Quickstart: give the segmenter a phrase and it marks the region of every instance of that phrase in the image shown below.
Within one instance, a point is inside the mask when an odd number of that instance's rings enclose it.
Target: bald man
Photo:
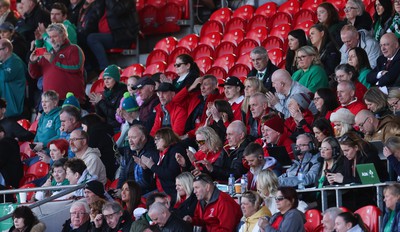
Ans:
[[[279,69],[272,74],[272,86],[276,89],[276,93],[274,94],[270,92],[266,94],[269,104],[276,110],[283,114],[285,119],[290,117],[290,113],[288,107],[289,100],[292,95],[299,93],[304,93],[309,97],[311,102],[310,109],[313,114],[317,113],[315,106],[311,100],[312,93],[308,89],[297,82],[292,80],[291,76],[289,72],[283,69]]]
[[[400,134],[400,125],[399,120],[392,115],[388,115],[378,119],[375,116],[371,111],[367,110],[362,110],[355,116],[355,125],[359,127],[361,132],[365,133],[365,140],[370,141],[380,141],[385,142],[387,138]]]
[[[175,215],[176,214],[171,213],[167,207],[163,204],[158,202],[156,202],[150,206],[148,214],[154,224],[155,223],[161,230],[162,231],[168,231],[183,232],[192,231],[192,227],[189,223],[184,221],[180,218]]]
[[[394,33],[385,33],[381,38],[380,43],[380,47],[383,55],[379,56],[377,60],[377,65],[367,76],[367,81],[372,85],[376,85],[380,87],[383,91],[387,93],[386,87],[400,86],[400,78],[398,78],[400,73],[400,62],[399,43],[398,39]]]

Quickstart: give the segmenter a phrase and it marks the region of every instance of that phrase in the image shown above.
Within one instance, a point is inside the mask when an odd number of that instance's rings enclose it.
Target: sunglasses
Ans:
[[[179,68],[181,65],[186,64],[188,63],[177,63],[173,65],[175,66],[173,67]]]
[[[204,145],[206,141],[204,140],[196,140],[196,143],[199,145]]]
[[[285,197],[281,196],[279,197],[275,197],[276,202],[277,201],[281,201],[285,199]]]

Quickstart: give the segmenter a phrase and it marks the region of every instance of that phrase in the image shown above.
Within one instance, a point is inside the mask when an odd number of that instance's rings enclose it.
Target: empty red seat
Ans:
[[[159,72],[164,72],[166,68],[166,63],[161,61],[152,64],[146,67],[145,71],[144,72],[143,76],[147,76],[152,75]]]
[[[175,63],[176,57],[182,54],[190,54],[190,50],[186,49],[188,48],[182,47],[176,47],[171,53],[168,58],[168,62],[167,62],[168,64]]]
[[[276,48],[280,48],[284,50],[283,40],[279,37],[275,36],[269,36],[269,37],[265,39],[262,43],[262,46],[267,50],[273,49]]]
[[[31,132],[36,134],[38,124],[38,120],[36,119],[30,126],[28,130]]]
[[[153,50],[148,56],[146,62],[146,66],[148,66],[154,63],[162,61],[165,62],[167,62],[168,58],[168,54],[165,51],[157,49],[155,50]]]
[[[189,34],[184,37],[180,39],[177,45],[177,47],[184,47],[191,51],[195,48],[197,47],[199,40],[199,36],[195,34]]]
[[[228,73],[228,76],[235,76],[239,78],[247,77],[248,73],[250,72],[250,68],[247,65],[243,64],[236,64],[232,67],[231,67]]]
[[[168,53],[166,54],[170,54],[175,48],[178,43],[178,41],[175,37],[171,36],[170,37],[166,37],[158,41],[155,46],[154,49],[159,49],[164,51]]]
[[[259,46],[258,42],[252,39],[246,38],[237,46],[235,53],[238,56],[240,56],[247,53],[251,52],[255,47]]]
[[[273,28],[270,32],[270,36],[276,36],[280,38],[284,41],[288,36],[288,35],[291,30],[291,26],[288,24],[282,24],[278,26]]]
[[[254,29],[258,27],[267,27],[269,23],[268,22],[269,19],[266,17],[262,15],[256,15],[248,22],[247,27],[247,31],[249,31]]]
[[[300,9],[300,5],[298,0],[289,0],[285,2],[278,8],[277,12],[284,12],[290,14],[292,16],[294,16]]]
[[[381,213],[380,209],[377,207],[373,205],[369,205],[358,209],[353,213],[356,213],[360,215],[364,223],[370,230],[371,231],[379,231],[379,216]]]
[[[217,58],[223,55],[230,54],[234,54],[236,47],[234,43],[227,41],[223,41],[225,42],[221,42],[219,46],[215,49],[214,56],[216,58]]]
[[[192,52],[191,54],[193,58],[194,59],[198,59],[202,57],[214,57],[214,49],[210,46],[206,44],[199,44]]]
[[[268,2],[258,7],[255,12],[254,15],[262,15],[266,17],[270,17],[274,15],[276,13],[277,9],[277,4],[274,2]]]
[[[147,0],[146,3],[146,5],[150,5],[154,6],[158,8],[160,8],[166,5],[166,0]]]
[[[246,29],[246,21],[244,19],[240,18],[231,18],[227,23],[225,26],[225,33],[226,33],[233,30],[238,29],[242,29],[244,32]]]
[[[180,26],[178,22],[182,17],[181,7],[177,4],[172,2],[170,2],[163,6],[162,8],[158,9],[157,16],[158,27],[156,33],[157,31],[157,34],[165,33],[169,33],[176,32],[180,31]]]
[[[217,10],[211,14],[210,19],[211,20],[219,21],[220,23],[225,24],[231,19],[232,11],[230,8],[226,7],[225,7]]]
[[[30,174],[34,175],[38,178],[39,178],[43,177],[47,175],[50,169],[49,164],[48,164],[44,162],[39,161],[31,165],[26,172],[26,174]]]
[[[257,42],[259,46],[262,42],[263,41],[268,37],[268,31],[266,27],[264,26],[261,26],[254,28],[248,31],[246,35],[246,39],[251,39]]]
[[[222,41],[228,41],[234,43],[236,45],[238,45],[244,38],[245,34],[243,30],[241,29],[237,29],[230,31],[224,34]]]
[[[274,48],[276,49],[272,49],[268,50],[268,56],[272,63],[276,65],[277,65],[282,61],[284,56],[285,56],[283,50],[279,48]]]
[[[218,32],[210,32],[212,33],[208,33],[208,34],[201,37],[200,38],[199,44],[204,44],[209,45],[213,48],[217,47],[220,43],[222,39],[222,34]]]
[[[157,32],[158,26],[157,15],[158,11],[156,7],[151,5],[147,5],[143,7],[143,9],[138,12],[140,25],[141,25],[141,29],[142,33],[147,35],[156,34]]]
[[[320,211],[316,209],[310,209],[305,212],[306,224],[305,222],[304,226],[306,230],[311,232],[315,230],[321,223],[322,217],[322,215]]]
[[[202,73],[206,73],[212,66],[213,64],[213,60],[212,58],[208,56],[204,56],[204,57],[199,58],[195,60],[196,63]]]
[[[247,54],[244,54],[238,57],[237,62],[236,60],[236,64],[243,64],[247,66],[250,70],[252,69],[252,65],[250,57],[250,53],[245,53]]]
[[[293,25],[296,26],[296,25],[301,23],[307,21],[317,22],[317,17],[315,12],[307,9],[302,9],[294,15],[293,20]]]
[[[244,5],[238,8],[233,12],[232,17],[236,17],[241,18],[247,21],[248,21],[253,17],[255,9],[254,10],[254,6],[250,5]]]
[[[305,32],[306,36],[309,36],[309,32],[311,27],[315,24],[312,20],[308,20],[310,21],[305,21],[298,24],[296,24],[296,25],[293,29],[293,30],[296,29],[301,29]]]
[[[136,11],[138,12],[144,8],[145,3],[143,2],[146,0],[136,0]]]
[[[224,68],[216,66],[215,66],[211,68],[206,72],[206,74],[213,75],[218,79],[225,79],[227,76],[227,74]]]
[[[224,68],[226,72],[228,72],[230,68],[234,66],[236,58],[235,55],[231,54],[228,54],[221,56],[214,60],[213,66],[218,66]]]
[[[30,126],[30,122],[26,119],[21,119],[16,122],[26,130],[28,130]]]
[[[20,144],[20,153],[24,153],[25,154],[30,158],[36,156],[36,153],[32,151],[32,149],[30,147],[31,142],[27,141]]]
[[[286,60],[284,59],[276,66],[281,69],[285,69]]]
[[[189,19],[190,17],[189,4],[189,0],[167,0],[167,4],[168,2],[172,2],[175,3],[181,7],[182,17],[184,19]]]
[[[301,6],[301,9],[306,9],[310,10],[314,12],[316,12],[318,7],[323,1],[324,0],[307,0],[303,2]]]
[[[277,12],[269,21],[270,25],[269,23],[268,27],[270,30],[275,27],[282,24],[290,24],[292,23],[292,19],[290,15],[284,12]]]
[[[372,2],[368,5],[366,5],[366,10],[370,15],[372,19],[375,12],[375,2]]]
[[[103,79],[99,79],[95,81],[92,85],[90,91],[90,93],[100,93],[104,92],[104,81]]]
[[[203,24],[203,25],[200,32],[200,37],[201,37],[207,34],[212,32],[216,32],[223,33],[223,26],[220,21],[210,20]]]
[[[129,77],[133,76],[137,76],[142,77],[142,75],[145,69],[143,65],[141,64],[132,64],[124,69],[121,75],[121,77],[124,76]]]

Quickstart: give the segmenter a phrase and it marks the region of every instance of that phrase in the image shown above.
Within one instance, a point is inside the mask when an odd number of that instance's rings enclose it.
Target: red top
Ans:
[[[158,191],[160,192],[164,192],[164,191],[161,184],[160,180],[157,174],[155,174],[156,186]],[[160,152],[160,156],[159,160],[157,164],[158,166],[161,165],[163,159],[165,155],[168,151],[169,148],[164,149],[166,150]]]
[[[99,21],[98,25],[99,33],[107,33],[107,34],[111,33],[111,30],[110,30],[106,16],[106,9],[104,13],[104,14]]]

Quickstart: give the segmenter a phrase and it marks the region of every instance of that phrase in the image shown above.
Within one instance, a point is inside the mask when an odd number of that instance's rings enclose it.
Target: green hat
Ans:
[[[63,103],[62,107],[68,106],[72,106],[78,109],[79,110],[81,110],[80,104],[79,102],[72,92],[69,92],[66,94],[66,98]]]
[[[139,110],[139,106],[135,98],[130,95],[129,92],[125,92],[124,95],[124,99],[122,103],[122,107],[125,111],[129,113],[132,112],[137,111]]]
[[[104,70],[103,77],[103,78],[107,77],[111,77],[112,78],[117,82],[121,81],[120,80],[120,69],[117,65],[113,64],[114,65],[110,65]]]

